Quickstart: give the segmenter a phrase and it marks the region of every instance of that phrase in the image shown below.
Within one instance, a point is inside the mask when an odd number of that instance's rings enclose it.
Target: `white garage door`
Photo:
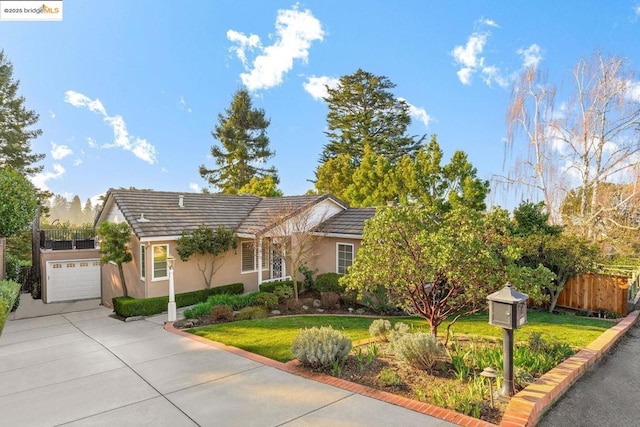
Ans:
[[[101,294],[100,289],[100,263],[99,259],[85,259],[81,260],[48,261],[46,266],[47,274],[47,302],[66,301],[83,299],[100,298]]]

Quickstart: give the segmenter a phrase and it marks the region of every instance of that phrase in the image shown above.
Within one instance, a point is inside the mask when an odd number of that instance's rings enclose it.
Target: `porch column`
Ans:
[[[263,271],[262,266],[262,238],[260,237],[258,238],[257,239],[257,258],[258,280],[258,284],[259,286],[262,282],[262,275]]]

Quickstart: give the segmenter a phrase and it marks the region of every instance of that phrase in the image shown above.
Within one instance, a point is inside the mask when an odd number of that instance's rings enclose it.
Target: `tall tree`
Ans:
[[[253,177],[248,183],[243,186],[238,190],[238,194],[249,194],[264,197],[280,197],[284,195],[281,190],[277,188],[277,184],[275,178],[271,176],[267,176],[263,178],[259,178]]]
[[[397,86],[384,76],[380,76],[358,69],[355,73],[341,77],[337,87],[328,89],[328,95],[325,99],[328,105],[327,126],[325,133],[330,141],[324,146],[320,160],[321,164],[342,154],[348,154],[355,165],[359,165],[364,155],[364,146],[369,145],[374,153],[382,155],[392,164],[399,160],[403,155],[414,155],[423,140],[406,135],[407,129],[411,122],[408,104],[403,100],[397,98],[389,91]]]
[[[83,223],[82,212],[82,207],[80,199],[78,195],[75,195],[69,205],[69,220],[72,225],[79,225]]]
[[[5,58],[4,51],[0,51],[0,167],[10,166],[25,175],[32,175],[41,171],[44,167],[33,165],[44,158],[45,154],[32,154],[31,149],[31,141],[41,135],[42,130],[31,128],[38,122],[39,116],[32,110],[28,110],[25,105],[25,99],[18,94],[19,81],[13,79],[13,65]]]
[[[528,70],[526,97],[517,96],[512,99],[508,120],[514,129],[523,130],[524,141],[531,149],[528,162],[521,159],[520,164],[527,166],[520,183],[533,185],[542,192],[547,210],[551,215],[552,221],[557,221],[561,202],[572,189],[578,188],[575,215],[572,219],[579,234],[593,242],[598,241],[607,235],[609,227],[616,226],[603,220],[618,207],[600,204],[600,193],[608,183],[635,183],[640,165],[640,103],[634,91],[634,77],[625,60],[614,56],[606,57],[597,53],[592,59],[580,59],[573,71],[569,98],[562,109],[555,108],[552,90],[536,83],[535,70]],[[564,172],[565,181],[558,179],[560,170]],[[618,203],[625,203],[624,197]],[[511,143],[518,141],[511,138]],[[533,102],[526,103],[527,98]]]
[[[94,215],[94,209],[90,198],[87,198],[87,199],[84,206],[82,210],[82,223],[89,224],[93,224],[95,216]]]
[[[211,147],[211,154],[215,161],[217,167],[209,169],[202,164],[199,168],[200,174],[209,184],[218,188],[224,193],[235,194],[253,178],[263,178],[270,175],[278,184],[277,170],[273,167],[267,168],[257,166],[263,164],[275,154],[269,147],[269,140],[266,131],[271,121],[265,118],[265,113],[263,109],[253,108],[249,92],[245,89],[239,89],[234,95],[230,107],[226,111],[226,115],[218,114],[219,123],[215,127],[212,135],[221,145],[215,145]]]
[[[5,237],[10,237],[26,231],[35,217],[37,202],[36,190],[26,177],[25,177],[18,171],[10,167],[0,167],[0,192],[1,196],[0,209],[0,236]]]
[[[100,247],[101,259],[102,263],[114,262],[117,266],[123,290],[123,296],[127,298],[128,292],[123,268],[123,264],[132,261],[132,255],[129,249],[128,244],[131,237],[131,231],[126,222],[118,223],[102,222],[98,228],[97,232],[101,239]]]

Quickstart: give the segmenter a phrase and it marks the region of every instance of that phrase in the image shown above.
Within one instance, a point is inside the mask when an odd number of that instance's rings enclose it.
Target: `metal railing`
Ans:
[[[55,228],[53,229],[44,229],[40,230],[40,248],[54,250],[85,249],[92,249],[96,248],[96,233],[94,229],[86,228]]]

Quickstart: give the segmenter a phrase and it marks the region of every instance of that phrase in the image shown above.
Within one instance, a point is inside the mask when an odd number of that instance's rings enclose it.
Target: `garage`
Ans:
[[[64,260],[48,261],[46,264],[46,303],[85,299],[100,298],[101,294],[100,259]]]

